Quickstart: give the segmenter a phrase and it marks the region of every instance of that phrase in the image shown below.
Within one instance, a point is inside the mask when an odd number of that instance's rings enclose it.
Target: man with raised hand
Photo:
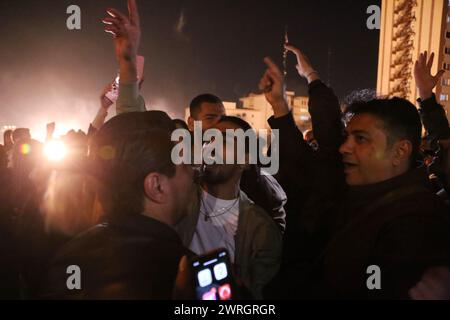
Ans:
[[[344,179],[341,158],[338,150],[342,140],[342,126],[339,102],[333,91],[321,81],[318,74],[300,50],[288,45],[287,49],[294,52],[298,60],[297,71],[308,81],[309,103],[309,112],[311,113],[313,132],[318,144],[317,152],[305,141],[301,131],[297,127],[285,97],[285,91],[283,75],[276,65],[269,58],[265,59],[267,69],[259,84],[260,89],[265,93],[266,98],[273,108],[274,114],[268,121],[271,128],[279,130],[280,135],[279,148],[280,169],[277,178],[287,195],[288,200],[286,209],[288,213],[286,221],[286,230],[283,254],[283,265],[289,265],[311,261],[319,254],[329,239],[335,216],[329,214],[330,208],[334,207],[341,197],[344,189]]]
[[[440,70],[434,77],[431,72],[434,59],[434,54],[433,52],[428,60],[428,54],[426,51],[421,53],[415,64],[414,71],[414,75],[419,97],[418,102],[420,106],[419,112],[426,131],[428,135],[426,140],[429,144],[429,148],[433,150],[438,156],[436,161],[435,159],[429,169],[437,179],[436,187],[436,192],[448,201],[450,190],[450,128],[445,109],[438,103],[433,90],[444,73],[444,70]]]
[[[431,69],[433,65],[434,57],[434,53],[432,53],[428,60],[428,54],[427,51],[421,53],[418,59],[415,63],[414,70],[414,75],[419,97],[418,101],[420,105],[420,112],[423,123],[426,130],[433,140],[448,139],[450,138],[450,129],[448,120],[444,108],[437,101],[433,90],[445,72],[444,70],[439,70],[435,77],[431,73]]]
[[[144,99],[139,93],[139,87],[137,67],[137,54],[139,49],[141,34],[140,23],[140,19],[136,0],[128,0],[128,5],[129,15],[127,16],[113,8],[106,10],[109,16],[102,20],[105,25],[105,31],[112,34],[114,38],[115,53],[119,64],[120,81],[119,86],[119,96],[116,105],[117,114],[136,111],[146,111]]]
[[[409,299],[409,290],[417,284],[428,268],[450,265],[450,222],[445,204],[431,191],[425,170],[416,167],[421,135],[421,124],[419,115],[414,105],[404,99],[392,98],[358,102],[349,106],[352,117],[348,120],[343,141],[339,149],[346,184],[345,193],[327,214],[335,217],[335,224],[329,235],[330,240],[302,283],[291,281],[301,272],[285,273],[285,285],[294,285],[303,297],[350,298],[378,298]],[[274,63],[266,59],[268,68],[260,84],[274,110],[275,118],[289,115],[284,98],[284,83],[281,71]],[[311,114],[320,118],[313,121],[315,133],[321,129],[321,123],[341,122],[333,119],[334,113],[318,113],[312,101],[309,106]],[[280,145],[284,134],[296,129],[287,122],[280,129]],[[381,283],[373,283],[372,267],[379,267]],[[301,71],[307,69],[307,59],[298,59]],[[311,75],[311,71],[307,73],[300,72],[303,77]],[[333,149],[331,139],[340,139],[332,136],[329,142]],[[298,143],[291,148],[300,149]],[[320,150],[324,145],[318,140]]]

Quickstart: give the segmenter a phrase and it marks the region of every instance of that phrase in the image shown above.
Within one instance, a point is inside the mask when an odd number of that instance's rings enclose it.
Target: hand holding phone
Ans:
[[[191,259],[190,265],[193,270],[194,282],[196,297],[199,300],[232,300],[236,298],[235,295],[236,288],[232,274],[231,265],[228,250],[221,248],[209,253]]]
[[[111,85],[111,89],[105,94],[105,97],[111,101],[113,103],[114,103],[118,100],[119,92],[120,74],[118,74],[114,81],[113,81]],[[137,82],[140,83],[143,78],[144,68],[145,58],[142,56],[137,56],[136,64],[137,74]]]

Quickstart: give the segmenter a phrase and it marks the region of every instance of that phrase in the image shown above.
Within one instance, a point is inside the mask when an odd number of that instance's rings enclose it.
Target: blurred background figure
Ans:
[[[13,143],[16,144],[23,140],[27,140],[31,139],[31,137],[30,130],[27,128],[18,128],[13,131],[12,136]]]
[[[182,129],[189,130],[188,126],[186,122],[180,119],[174,119],[173,121],[175,125],[176,129]]]

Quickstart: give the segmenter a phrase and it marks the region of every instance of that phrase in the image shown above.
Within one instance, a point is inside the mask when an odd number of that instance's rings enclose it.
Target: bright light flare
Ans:
[[[47,158],[52,161],[60,161],[64,159],[67,154],[67,149],[65,145],[62,141],[58,140],[52,140],[48,142],[47,142],[44,147],[44,153]]]

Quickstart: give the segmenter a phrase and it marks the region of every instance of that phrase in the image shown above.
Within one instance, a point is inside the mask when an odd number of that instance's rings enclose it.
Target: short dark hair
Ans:
[[[144,179],[150,172],[157,172],[173,178],[176,169],[171,160],[171,151],[174,145],[171,139],[171,134],[174,128],[173,122],[164,112],[156,111],[147,112],[122,114],[107,122],[94,137],[91,148],[91,153],[93,164],[92,168],[93,172],[98,178],[101,186],[99,192],[100,200],[106,214],[122,215],[127,214],[140,214],[144,209]]]
[[[234,124],[236,125],[245,132],[249,130],[253,130],[253,129],[249,123],[241,118],[234,116],[222,116],[219,121],[219,123],[225,122],[229,122]],[[244,147],[245,145],[245,154],[249,153],[250,149],[250,140],[247,136],[245,139]],[[256,134],[255,132],[252,133]]]
[[[403,139],[410,141],[412,145],[413,151],[411,157],[411,165],[413,165],[420,155],[420,149],[422,125],[419,113],[417,109],[412,103],[407,100],[402,98],[395,97],[390,99],[375,99],[368,101],[360,101],[352,104],[348,107],[347,112],[352,115],[365,114],[369,114],[374,116],[381,120],[383,124],[383,128],[386,133],[388,146],[392,146],[397,141]]]
[[[212,94],[203,94],[199,95],[192,100],[190,104],[190,116],[194,118],[196,118],[197,117],[203,103],[222,103],[222,100],[218,97]]]
[[[11,129],[4,131],[3,135],[4,143],[5,145],[8,141],[9,143],[12,139],[13,130],[9,130]]]
[[[173,121],[175,125],[176,128],[178,129],[182,129],[189,130],[189,128],[185,121],[180,119],[174,119]]]
[[[14,130],[12,134],[13,142],[15,143],[19,141],[20,140],[26,139],[30,139],[31,138],[30,129],[26,128],[18,128]]]
[[[222,116],[219,121],[219,123],[224,122],[230,122],[235,124],[245,131],[250,130],[252,130],[252,128],[250,124],[246,121],[241,118],[234,116]]]

